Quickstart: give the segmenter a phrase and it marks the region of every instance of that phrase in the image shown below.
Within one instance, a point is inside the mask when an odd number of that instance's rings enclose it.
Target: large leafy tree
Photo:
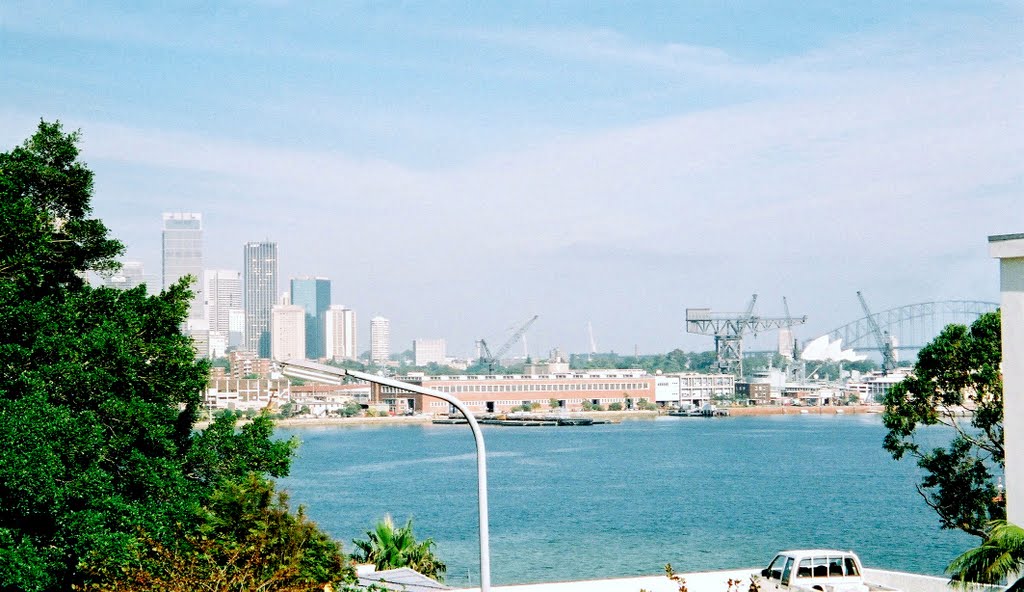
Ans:
[[[373,530],[367,531],[365,540],[353,540],[356,551],[352,558],[358,562],[373,563],[378,570],[408,567],[436,580],[443,581],[447,566],[433,553],[434,541],[429,538],[418,542],[415,537],[411,518],[402,526],[396,526],[389,514],[382,519],[378,522]]]
[[[141,540],[172,541],[183,529],[200,528],[202,512],[217,491],[254,473],[260,478],[287,474],[293,442],[272,440],[269,418],[261,418],[239,431],[228,417],[202,433],[193,430],[209,370],[205,362],[197,362],[191,340],[180,331],[191,296],[186,279],[157,296],[148,296],[143,287],[125,291],[92,288],[82,279],[86,273],[114,270],[123,245],[108,237],[104,224],[91,216],[92,174],[78,159],[78,133],[65,133],[59,123],[41,122],[35,134],[22,145],[0,156],[0,590],[65,590],[88,583],[89,574],[107,566],[125,565],[136,556]]]
[[[909,455],[925,472],[918,489],[927,504],[935,510],[943,528],[958,529],[983,538],[987,536],[986,526],[991,520],[1005,519],[1005,505],[996,480],[1004,469],[1002,380],[999,367],[1001,358],[1000,316],[998,312],[982,315],[969,327],[955,324],[947,326],[935,339],[921,350],[912,375],[890,389],[885,398],[884,424],[889,430],[883,445],[897,460]],[[944,425],[951,429],[953,437],[946,445],[935,445],[936,433],[922,434],[922,426]]]

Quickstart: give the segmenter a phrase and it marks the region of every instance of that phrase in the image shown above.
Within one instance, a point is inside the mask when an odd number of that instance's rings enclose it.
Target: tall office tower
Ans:
[[[433,363],[445,365],[446,359],[446,343],[445,339],[417,339],[413,341],[414,364],[421,367]]]
[[[370,328],[370,343],[371,363],[380,364],[385,364],[389,360],[390,350],[390,321],[382,317],[378,316],[371,319]]]
[[[191,287],[194,294],[190,307],[188,319],[202,319],[204,315],[204,299],[202,293],[203,258],[202,253],[202,215],[198,213],[163,213],[162,256],[162,288],[166,289],[186,275],[190,275],[195,279]]]
[[[325,314],[330,306],[331,296],[331,284],[329,279],[318,277],[300,277],[291,279],[291,303],[303,307],[306,315],[305,320],[306,327],[305,332],[306,342],[305,347],[306,357],[313,360],[325,357]]]
[[[306,324],[306,315],[303,306],[288,304],[286,298],[284,303],[272,306],[272,315],[271,332],[272,338],[271,359],[278,360],[302,359],[306,358],[305,346],[306,340],[305,330]]]
[[[206,315],[212,334],[211,343],[216,340],[223,339],[223,347],[227,347],[231,330],[230,323],[230,310],[242,308],[242,287],[241,272],[234,270],[204,270],[204,290],[206,310]]]
[[[278,263],[277,244],[273,242],[252,242],[244,244],[243,289],[243,305],[245,312],[245,328],[243,340],[243,349],[255,353],[262,358],[269,358],[271,353],[271,310],[275,303],[278,288],[277,283]]]
[[[354,311],[342,305],[331,305],[325,313],[325,356],[336,361],[354,359],[358,356],[357,347],[356,322],[356,316]]]

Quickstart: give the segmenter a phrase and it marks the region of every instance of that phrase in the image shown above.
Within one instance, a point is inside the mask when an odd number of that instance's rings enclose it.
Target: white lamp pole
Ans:
[[[490,592],[490,568],[486,460],[486,454],[482,432],[479,425],[472,414],[459,399],[449,394],[377,375],[305,361],[294,360],[283,362],[278,362],[283,374],[319,382],[340,383],[342,378],[347,375],[357,379],[373,383],[444,400],[456,408],[467,420],[474,437],[477,455],[480,565],[480,592]]]

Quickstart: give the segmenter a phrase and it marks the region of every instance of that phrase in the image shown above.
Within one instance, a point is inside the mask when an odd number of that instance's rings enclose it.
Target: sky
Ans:
[[[446,338],[450,355],[470,355],[476,338],[497,345],[536,313],[525,347],[537,358],[555,347],[577,353],[590,349],[589,323],[597,350],[630,354],[713,349],[711,338],[685,334],[685,308],[740,311],[756,292],[761,315],[781,315],[784,295],[794,315],[809,316],[797,336],[806,340],[863,316],[857,290],[878,310],[931,300],[998,300],[998,264],[988,256],[988,235],[1024,232],[1024,3],[909,1],[471,2],[19,2],[0,2],[0,151],[28,138],[42,117],[82,131],[82,158],[96,173],[94,212],[158,281],[162,212],[202,212],[207,268],[241,269],[243,242],[270,239],[279,244],[281,291],[290,277],[318,274],[333,281],[333,302],[357,310],[361,349],[368,346],[370,317],[390,318],[393,351],[402,351],[416,338]]]

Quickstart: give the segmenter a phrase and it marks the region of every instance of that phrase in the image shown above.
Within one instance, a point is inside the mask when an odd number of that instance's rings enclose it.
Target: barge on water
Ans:
[[[597,420],[587,417],[556,417],[537,415],[488,415],[476,419],[480,425],[491,425],[525,427],[587,426],[610,423],[610,420]],[[464,418],[458,417],[449,417],[445,418],[436,418],[431,421],[435,424],[465,424],[469,422]]]
[[[712,404],[707,404],[700,408],[693,408],[669,412],[668,415],[672,416],[693,417],[728,417],[730,414],[728,409],[719,408]]]

